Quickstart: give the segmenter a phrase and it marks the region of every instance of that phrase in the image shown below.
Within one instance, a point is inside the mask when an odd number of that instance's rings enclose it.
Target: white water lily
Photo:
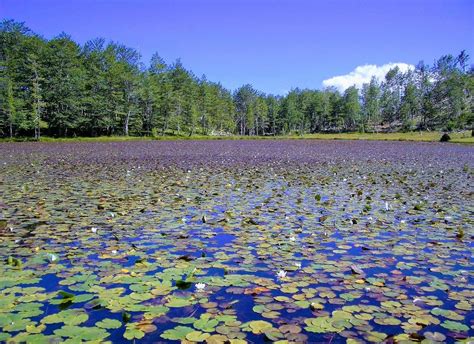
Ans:
[[[48,253],[47,256],[48,259],[51,263],[57,261],[59,259],[57,255],[52,253]]]
[[[295,267],[300,268],[302,267],[302,263],[300,262],[295,262],[294,265]]]
[[[91,230],[91,232],[95,234],[95,232],[96,234],[98,229],[96,227],[92,227]]]
[[[385,210],[388,211],[390,209],[389,204],[386,200],[385,205]]]
[[[292,236],[288,239],[293,242],[296,241],[296,237],[294,236]]]
[[[117,250],[113,250],[110,252],[114,255],[117,255],[118,251]]]
[[[419,298],[414,298],[412,302],[413,302],[414,305],[419,306],[423,306],[425,304],[423,300]]]
[[[281,271],[278,271],[277,276],[279,278],[285,278],[287,274],[287,272],[283,270],[279,270]]]
[[[199,283],[195,284],[196,289],[199,291],[203,291],[205,289],[206,285],[205,283]]]

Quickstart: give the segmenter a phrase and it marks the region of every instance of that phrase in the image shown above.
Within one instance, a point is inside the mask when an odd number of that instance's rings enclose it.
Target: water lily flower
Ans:
[[[389,204],[386,200],[385,205],[385,210],[388,211],[390,207],[389,208]]]
[[[92,227],[91,230],[91,232],[95,234],[95,232],[96,234],[98,229],[96,227]]]
[[[366,287],[365,290],[366,292],[370,292],[371,290],[371,288],[370,287]]]
[[[277,276],[279,278],[285,278],[287,274],[287,272],[283,270],[279,270],[281,271],[278,271]]]
[[[302,263],[300,262],[295,262],[294,265],[295,267],[300,268],[302,267]]]
[[[413,302],[413,304],[417,306],[422,307],[426,304],[425,303],[422,299],[418,298],[414,298],[412,302]]]
[[[117,250],[113,250],[110,252],[114,255],[115,255],[119,252]]]
[[[196,289],[199,291],[203,291],[205,289],[206,285],[205,283],[199,283],[195,284]]]
[[[292,236],[288,239],[293,242],[296,241],[296,237],[294,236]]]
[[[48,253],[47,256],[48,260],[52,263],[58,260],[59,259],[57,255],[52,253]]]

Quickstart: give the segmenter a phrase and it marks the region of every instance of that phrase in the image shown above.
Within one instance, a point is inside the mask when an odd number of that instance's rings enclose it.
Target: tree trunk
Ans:
[[[124,128],[124,135],[127,136],[129,135],[129,121],[131,113],[130,109],[127,113],[127,115],[125,119]]]
[[[166,117],[165,121],[162,128],[161,136],[164,136],[166,132],[166,131],[168,128],[168,117]]]

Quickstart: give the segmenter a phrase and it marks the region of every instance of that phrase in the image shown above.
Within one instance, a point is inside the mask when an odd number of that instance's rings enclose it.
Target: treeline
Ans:
[[[473,123],[473,109],[474,69],[468,65],[468,56],[463,50],[458,56],[444,55],[431,66],[420,62],[414,70],[403,73],[396,68],[389,71],[381,84],[374,78],[360,90],[352,86],[342,93],[331,87],[323,90],[294,89],[285,96],[268,95],[256,90],[249,84],[231,92],[218,83],[208,81],[205,76],[198,77],[183,67],[179,59],[169,65],[156,53],[148,66],[144,66],[137,51],[118,43],[95,39],[80,46],[64,33],[48,41],[35,34],[22,23],[7,20],[0,23],[0,136],[6,137],[47,135],[52,136],[149,135],[179,134],[184,135],[205,134],[275,135],[293,133],[312,133],[316,132],[424,130],[470,128]]]

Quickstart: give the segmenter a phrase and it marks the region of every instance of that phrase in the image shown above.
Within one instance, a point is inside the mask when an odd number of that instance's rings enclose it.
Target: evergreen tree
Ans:
[[[364,133],[367,130],[373,130],[377,131],[377,127],[380,121],[380,88],[376,79],[373,76],[370,82],[363,85],[362,91],[363,117],[361,123],[361,128]]]
[[[469,67],[469,56],[464,50],[456,56],[444,55],[430,67],[421,61],[414,70],[403,73],[397,68],[390,70],[380,84],[374,78],[359,90],[353,86],[341,93],[332,87],[322,90],[294,89],[284,96],[265,95],[247,84],[232,92],[221,85],[207,80],[205,76],[198,78],[178,60],[169,66],[157,53],[153,55],[148,68],[143,67],[139,52],[121,44],[98,38],[88,41],[82,47],[64,33],[50,40],[37,36],[22,23],[7,20],[0,23],[0,137],[30,136],[39,139],[41,135],[64,136],[82,135],[86,136],[109,135],[206,134],[274,135],[294,132],[299,134],[330,131],[443,129],[472,128],[474,117],[473,113],[474,69]]]
[[[360,119],[361,112],[361,108],[359,100],[359,94],[358,90],[354,85],[345,90],[343,98],[343,103],[344,123],[344,129],[350,131],[357,129],[357,123],[359,123]]]

